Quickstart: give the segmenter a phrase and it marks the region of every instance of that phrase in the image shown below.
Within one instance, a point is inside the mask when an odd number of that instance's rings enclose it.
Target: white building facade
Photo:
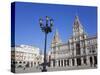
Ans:
[[[97,67],[97,35],[95,36],[87,36],[89,35],[85,32],[83,27],[82,24],[81,24],[79,19],[78,16],[75,16],[75,20],[73,26],[73,33],[71,37],[66,43],[62,43],[62,42],[59,36],[58,32],[57,30],[52,41],[51,46],[51,50],[49,54],[49,59],[50,67],[75,67],[77,68],[79,66],[84,66],[93,67]]]
[[[25,67],[29,68],[39,66],[39,64],[43,63],[43,58],[40,54],[40,49],[39,48],[27,45],[18,45],[20,46],[12,47],[11,58],[11,63],[13,66],[14,64],[16,68],[21,68]]]

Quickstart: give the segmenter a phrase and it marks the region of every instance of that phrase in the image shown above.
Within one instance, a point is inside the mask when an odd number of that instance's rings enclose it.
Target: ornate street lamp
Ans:
[[[46,16],[46,21],[45,26],[43,22],[44,22],[42,18],[39,19],[40,29],[41,27],[42,32],[46,33],[45,34],[45,39],[44,52],[44,59],[42,72],[46,72],[47,71],[46,67],[47,63],[46,56],[46,48],[47,38],[47,34],[50,32],[52,32],[53,23],[53,19],[49,18],[51,17]]]

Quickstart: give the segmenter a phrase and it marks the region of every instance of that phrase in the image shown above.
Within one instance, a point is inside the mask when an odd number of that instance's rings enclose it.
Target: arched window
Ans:
[[[55,58],[53,61],[53,65],[55,68]]]
[[[60,66],[60,59],[59,61],[59,68]]]
[[[81,58],[77,58],[77,66],[81,66]]]
[[[94,64],[96,67],[97,63],[97,56],[94,56]]]
[[[76,55],[80,55],[80,43],[77,43],[76,46]]]
[[[61,66],[63,66],[63,60],[61,60]]]
[[[91,67],[93,63],[92,59],[93,60],[91,56],[90,59],[90,63]]]
[[[64,66],[66,66],[66,60],[64,60]]]
[[[74,67],[74,59],[72,59],[72,64]]]
[[[69,66],[69,58],[67,61],[67,65]]]
[[[83,57],[84,63],[85,64],[87,64],[86,59],[86,57]]]

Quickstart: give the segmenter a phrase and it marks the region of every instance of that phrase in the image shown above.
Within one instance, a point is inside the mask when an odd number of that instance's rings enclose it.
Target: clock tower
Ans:
[[[75,19],[73,27],[73,36],[78,37],[80,35],[84,34],[84,32],[82,24],[81,24],[78,16],[75,16]]]

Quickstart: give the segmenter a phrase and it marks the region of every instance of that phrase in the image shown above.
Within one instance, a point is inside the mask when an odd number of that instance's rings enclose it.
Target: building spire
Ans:
[[[55,36],[58,37],[59,37],[58,30],[56,28]]]
[[[60,40],[58,31],[57,28],[54,36],[54,41],[58,42]]]
[[[61,40],[59,36],[58,30],[56,28],[55,34],[52,41],[53,46],[54,44],[58,44],[61,43]]]
[[[74,24],[80,24],[80,21],[78,15],[78,10],[76,10],[75,17],[75,18]]]
[[[82,25],[80,21],[80,20],[78,15],[75,15],[74,25],[73,25],[73,35],[75,36],[75,35],[79,35],[84,33],[84,30]],[[77,33],[77,32],[79,32]],[[78,34],[78,33],[80,33]]]
[[[78,15],[75,15],[74,26],[80,27],[83,28],[83,26],[82,26],[80,21]]]

